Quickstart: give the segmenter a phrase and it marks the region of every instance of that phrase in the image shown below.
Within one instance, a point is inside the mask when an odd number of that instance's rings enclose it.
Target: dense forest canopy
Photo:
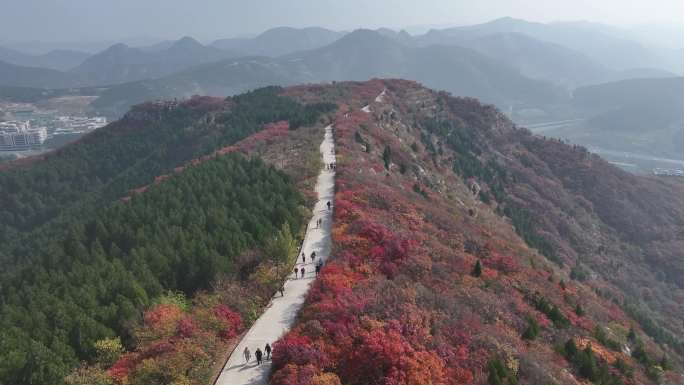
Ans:
[[[42,224],[71,209],[83,210],[84,201],[105,202],[121,197],[130,190],[150,183],[155,177],[169,172],[179,165],[234,143],[261,129],[264,124],[281,120],[289,121],[291,129],[315,123],[321,113],[331,110],[334,106],[324,103],[320,104],[302,105],[289,98],[280,96],[281,88],[272,87],[258,90],[223,101],[206,98],[199,98],[182,103],[155,104],[151,103],[135,107],[125,118],[86,137],[82,140],[27,166],[16,166],[0,172],[0,243],[5,244],[21,232]]]
[[[242,275],[234,259],[249,250],[260,247],[281,231],[296,233],[303,223],[303,198],[289,177],[260,161],[234,154],[205,158],[200,162],[192,161],[260,131],[268,122],[287,121],[291,129],[316,123],[322,114],[336,107],[330,104],[301,104],[280,95],[282,89],[271,87],[229,99],[197,98],[182,102],[152,103],[136,107],[123,119],[55,153],[24,163],[11,164],[0,171],[0,253],[3,263],[0,280],[0,384],[61,384],[65,375],[80,361],[93,359],[96,341],[120,335],[125,344],[134,342],[132,332],[140,320],[141,312],[167,291],[179,291],[189,294],[209,287],[218,275],[233,277]],[[130,193],[133,189],[148,185],[143,193]],[[156,177],[172,174],[161,181]]]

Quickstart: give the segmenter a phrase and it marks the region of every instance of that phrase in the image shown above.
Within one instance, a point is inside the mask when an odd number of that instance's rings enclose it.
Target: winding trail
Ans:
[[[314,208],[314,214],[308,226],[297,263],[297,268],[305,267],[305,276],[294,279],[294,271],[285,284],[284,297],[276,294],[266,310],[250,329],[232,353],[217,380],[215,385],[266,385],[271,367],[271,362],[265,359],[263,365],[256,365],[255,352],[258,347],[263,351],[266,344],[272,344],[285,334],[294,323],[297,315],[304,302],[310,286],[315,279],[315,264],[321,260],[325,262],[330,255],[331,247],[332,209],[328,209],[327,202],[333,203],[335,171],[323,169],[319,175],[316,186],[318,200]],[[324,164],[335,163],[333,128],[329,125],[325,130],[325,136],[320,148]],[[249,347],[253,358],[247,364],[243,355],[245,347]],[[317,258],[312,262],[310,256],[314,250]],[[306,254],[306,262],[302,264],[301,253]],[[317,226],[317,220],[322,218],[322,226]]]

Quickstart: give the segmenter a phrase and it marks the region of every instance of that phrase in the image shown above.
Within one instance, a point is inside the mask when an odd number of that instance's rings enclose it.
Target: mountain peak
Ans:
[[[185,36],[180,39],[173,43],[173,44],[170,48],[170,49],[177,48],[189,48],[204,47],[200,42],[193,38],[189,36]]]

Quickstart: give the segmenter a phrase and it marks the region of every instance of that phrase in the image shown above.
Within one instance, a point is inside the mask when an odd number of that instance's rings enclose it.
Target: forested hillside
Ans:
[[[219,277],[226,283],[244,281],[267,259],[280,264],[290,255],[271,244],[273,239],[291,239],[299,233],[305,211],[305,200],[289,176],[258,160],[231,153],[235,143],[254,134],[277,132],[281,137],[298,128],[317,124],[322,115],[336,106],[323,103],[300,104],[283,95],[280,88],[268,88],[225,100],[212,98],[196,98],[181,102],[151,103],[134,108],[125,118],[61,150],[42,157],[3,165],[0,175],[2,262],[0,294],[0,384],[58,384],[82,360],[90,361],[99,357],[98,343],[118,336],[129,349],[140,343],[136,330],[142,321],[141,313],[169,291],[190,294],[213,287]],[[239,311],[247,323],[267,293],[250,293],[249,307],[219,311],[219,324],[211,329],[221,334],[222,318]]]
[[[454,98],[403,80],[335,85],[341,107],[335,122],[339,159],[334,231],[334,257],[314,286],[295,328],[275,346],[272,384],[574,384],[682,384],[681,261],[673,246],[684,229],[681,221],[684,202],[674,196],[683,186],[657,180],[629,176],[581,148],[537,137],[515,126],[494,108],[470,99]],[[308,100],[332,95],[330,87],[309,87],[290,92]],[[370,100],[370,114],[360,110]],[[372,102],[386,88],[386,96]]]
[[[302,222],[300,207],[302,198],[287,178],[256,160],[250,161],[231,154],[191,168],[125,203],[119,202],[100,212],[93,220],[81,222],[74,218],[64,238],[43,237],[39,232],[31,242],[32,264],[22,267],[14,274],[3,277],[2,331],[3,351],[0,367],[0,376],[6,384],[56,384],[78,360],[94,357],[95,342],[106,337],[121,336],[124,341],[132,339],[130,326],[139,316],[139,311],[168,290],[192,293],[201,288],[208,288],[217,274],[235,273],[235,259],[246,250],[263,244],[284,227],[298,229]]]
[[[493,106],[432,91],[410,81],[376,80],[368,82],[266,89],[230,99],[197,98],[182,102],[156,103],[136,107],[122,121],[42,159],[9,164],[0,173],[4,242],[0,329],[0,378],[8,384],[58,384],[67,374],[68,385],[208,384],[222,351],[253,321],[283,278],[304,211],[308,179],[319,167],[316,151],[321,138],[304,126],[334,122],[338,160],[332,257],[316,281],[293,330],[274,346],[272,385],[461,384],[682,384],[684,269],[679,253],[684,226],[684,186],[674,181],[628,175],[582,148],[539,137],[513,124]]]
[[[4,245],[18,231],[30,230],[76,207],[81,211],[84,200],[106,202],[124,195],[130,190],[150,183],[156,176],[168,173],[177,166],[240,140],[261,129],[264,124],[279,121],[289,121],[292,128],[315,123],[320,113],[332,109],[329,104],[300,105],[289,99],[278,96],[280,89],[273,87],[256,91],[225,100],[214,98],[197,98],[181,103],[169,102],[144,104],[136,107],[121,120],[84,138],[75,145],[68,146],[39,160],[34,158],[6,167],[0,174],[0,240]]]

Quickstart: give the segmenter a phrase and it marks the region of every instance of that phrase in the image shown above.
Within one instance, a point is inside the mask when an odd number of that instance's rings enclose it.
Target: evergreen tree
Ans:
[[[538,335],[540,331],[540,327],[537,321],[534,317],[528,317],[528,325],[522,335],[522,338],[526,340],[535,340]]]
[[[471,275],[477,278],[478,278],[481,276],[482,272],[482,268],[480,260],[478,260],[475,265],[473,269]]]
[[[385,169],[389,170],[391,165],[392,159],[391,149],[389,145],[386,145],[383,152],[382,157],[382,158],[384,162]]]

